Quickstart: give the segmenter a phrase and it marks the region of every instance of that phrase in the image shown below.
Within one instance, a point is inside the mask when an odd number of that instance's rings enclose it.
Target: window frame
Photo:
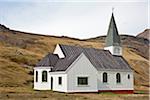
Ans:
[[[77,79],[77,86],[88,86],[89,84],[89,77],[85,76],[78,76]],[[86,80],[83,80],[84,79]]]
[[[131,78],[129,73],[127,76],[128,80],[129,79]]]
[[[43,72],[42,70],[42,82],[48,82],[48,72],[44,70]],[[45,72],[45,76],[44,74]]]
[[[116,47],[115,46],[114,52],[116,53],[120,53],[120,48]]]
[[[58,85],[62,85],[62,77],[58,77]]]
[[[38,82],[38,71],[35,71],[35,82]]]
[[[103,83],[108,83],[108,75],[105,71],[102,75],[102,76],[103,81],[102,79]]]
[[[121,75],[122,74],[118,73],[116,75],[116,83],[119,84],[121,83]]]

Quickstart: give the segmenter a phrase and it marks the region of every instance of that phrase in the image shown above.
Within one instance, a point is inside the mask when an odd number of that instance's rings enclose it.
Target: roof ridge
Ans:
[[[76,46],[70,45],[58,44],[61,46],[66,46],[78,48],[87,49],[92,49],[104,51],[108,51],[107,50],[95,48],[93,47],[88,47]]]

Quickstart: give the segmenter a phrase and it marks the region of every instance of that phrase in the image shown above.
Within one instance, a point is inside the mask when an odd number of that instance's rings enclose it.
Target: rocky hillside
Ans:
[[[147,29],[145,30],[141,33],[140,33],[136,36],[142,38],[149,40],[150,42],[150,29]]]
[[[0,91],[5,90],[6,86],[7,88],[16,87],[28,88],[32,89],[33,75],[33,66],[45,55],[49,52],[53,52],[55,45],[58,43],[77,46],[90,47],[102,49],[104,45],[105,36],[103,36],[95,38],[90,39],[82,40],[66,37],[60,37],[50,36],[40,35],[28,33],[12,30],[2,25],[0,25]],[[124,34],[121,38],[123,45],[123,54],[124,58],[128,61],[134,71],[135,81],[135,90],[142,90],[146,92],[148,92],[149,84],[149,78],[148,80],[149,74],[149,65],[148,54],[149,42],[147,39],[125,35]]]

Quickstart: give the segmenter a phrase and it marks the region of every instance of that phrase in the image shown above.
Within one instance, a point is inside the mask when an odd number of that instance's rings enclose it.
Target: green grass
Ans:
[[[135,94],[145,94],[145,91],[136,91]]]

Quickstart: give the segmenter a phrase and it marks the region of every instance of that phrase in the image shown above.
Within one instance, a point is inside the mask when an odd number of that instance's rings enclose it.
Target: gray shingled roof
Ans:
[[[106,41],[106,47],[109,46],[120,46],[121,44],[120,40],[120,36],[119,36],[117,28],[114,17],[113,12],[112,15],[110,22],[109,27],[107,34]]]
[[[98,71],[103,70],[121,70],[126,71],[124,70],[131,71],[131,69],[129,65],[126,61],[122,56],[113,56],[110,52],[106,50],[90,48],[86,48],[71,46],[64,45],[60,45],[61,48],[64,53],[65,57],[66,58],[60,59],[58,61],[53,69],[53,71],[65,71],[75,60],[81,53],[84,53],[85,55],[90,61],[93,65]]]
[[[49,66],[54,67],[58,60],[59,59],[57,54],[48,53],[41,61],[40,59],[40,62],[36,64],[36,67],[51,67]]]

